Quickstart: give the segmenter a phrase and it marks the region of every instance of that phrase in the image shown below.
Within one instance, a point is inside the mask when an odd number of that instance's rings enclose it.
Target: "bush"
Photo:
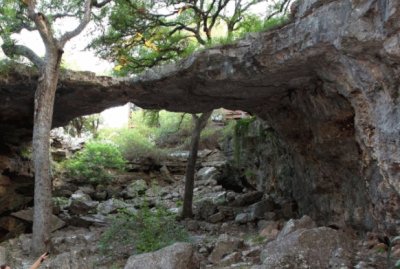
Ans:
[[[111,179],[111,171],[116,170],[120,171],[124,169],[125,161],[120,152],[117,146],[110,143],[92,141],[86,144],[84,149],[76,154],[70,159],[65,162],[66,173],[76,179],[87,180],[94,184],[101,184],[108,183]]]
[[[138,158],[151,158],[155,160],[159,160],[161,158],[165,155],[164,151],[158,148],[156,148],[154,142],[152,142],[151,132],[147,132],[141,128],[135,128],[133,129],[117,129],[104,131],[104,130],[100,132],[100,137],[111,141],[116,144],[121,151],[122,155],[125,159],[130,161],[134,160]]]
[[[113,221],[110,227],[102,236],[100,240],[100,249],[104,254],[113,255],[118,254],[119,249],[133,248],[136,253],[152,252],[177,242],[188,241],[188,233],[182,226],[176,223],[175,216],[166,209],[161,207],[151,209],[147,206],[145,206],[135,214],[125,211],[120,212]]]
[[[160,123],[159,128],[154,130],[155,138],[155,142],[158,146],[171,147],[178,147],[184,143],[186,138],[191,136],[191,132],[192,126],[191,115],[189,114],[168,112],[169,111],[160,111]]]

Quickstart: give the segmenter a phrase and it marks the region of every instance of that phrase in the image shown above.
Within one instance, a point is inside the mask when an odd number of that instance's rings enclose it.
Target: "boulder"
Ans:
[[[209,259],[212,263],[217,264],[226,256],[232,253],[233,252],[238,250],[243,247],[244,244],[242,239],[230,236],[226,234],[223,234],[219,236],[219,237],[212,252],[209,257]]]
[[[208,220],[210,216],[211,216],[217,212],[217,205],[214,204],[213,201],[208,198],[205,198],[195,203],[195,208],[194,212],[197,218],[205,220]]]
[[[138,180],[136,180],[126,187],[125,192],[125,197],[128,198],[134,198],[144,195],[147,189],[148,189],[147,184],[144,180],[140,179]]]
[[[70,199],[70,202],[68,210],[73,214],[80,215],[90,213],[88,212],[94,211],[99,203],[97,201],[93,201],[89,195],[80,190],[79,190],[73,194]]]
[[[94,187],[91,185],[83,185],[85,186],[80,186],[79,189],[80,190],[84,193],[92,197],[96,191]]]
[[[266,238],[267,241],[275,240],[279,232],[279,222],[277,221],[268,221],[262,226],[264,226],[259,233],[260,236]]]
[[[109,220],[103,215],[97,214],[89,214],[87,215],[82,215],[76,216],[78,215],[70,216],[66,216],[65,221],[70,225],[78,227],[82,227],[87,228],[93,225],[98,226],[104,226],[108,224],[109,224]]]
[[[213,195],[212,199],[214,204],[218,205],[222,205],[226,203],[226,192],[224,191],[220,191],[222,192],[218,192],[214,194]]]
[[[69,269],[77,269],[75,268],[84,269],[92,269],[94,268],[92,263],[88,261],[87,257],[90,253],[86,250],[78,250],[80,251],[75,250],[75,251],[64,252],[55,256],[53,256],[45,262],[46,264],[46,268]]]
[[[284,226],[279,234],[278,239],[283,237],[297,230],[302,229],[309,229],[317,227],[315,223],[309,216],[305,215],[300,219],[292,219],[287,222]]]
[[[219,263],[220,266],[228,266],[230,265],[238,262],[241,261],[241,254],[238,252],[235,252],[228,254],[224,257],[223,258]]]
[[[264,194],[265,193],[257,191],[253,191],[251,192],[250,192],[239,195],[236,196],[234,201],[230,204],[233,206],[247,206],[255,203],[261,200]]]
[[[188,243],[177,243],[154,252],[131,256],[128,260],[124,268],[125,269],[187,269],[189,268],[194,269],[199,268],[198,263],[196,259],[194,249],[192,245]]]
[[[31,223],[33,222],[33,208],[29,208],[24,210],[23,210],[10,214],[13,216],[20,219],[28,222]],[[51,218],[51,231],[54,231],[59,229],[65,226],[65,222],[61,220],[61,219],[54,215],[52,215]]]
[[[197,181],[199,181],[216,180],[220,174],[220,172],[214,167],[203,167],[196,173],[196,177]]]
[[[163,180],[169,183],[174,183],[175,181],[175,180],[168,169],[166,165],[163,165],[160,169],[160,171],[163,176]]]
[[[267,212],[273,211],[274,209],[274,205],[272,201],[268,200],[262,200],[260,201],[255,203],[249,206],[248,211],[250,213],[251,217],[252,220],[263,219],[265,218]]]
[[[208,154],[201,163],[203,167],[214,167],[219,168],[225,166],[227,163],[227,159],[224,153],[219,150],[214,150]]]
[[[251,216],[249,213],[239,213],[235,218],[235,222],[240,224],[244,224],[248,222],[252,221]]]
[[[214,214],[209,217],[209,221],[212,223],[222,222],[225,218],[224,214],[220,212],[219,212],[215,214]]]
[[[281,268],[306,268],[310,269],[333,268],[351,268],[351,256],[346,242],[348,241],[341,232],[327,227],[321,227],[309,229],[300,229],[285,235],[267,244],[261,254],[262,265],[259,267],[260,269]]]
[[[131,205],[124,202],[124,201],[117,199],[113,198],[101,203],[97,206],[97,212],[103,215],[109,215],[107,214],[117,213],[118,209],[129,208],[129,211],[133,213],[137,212],[136,211],[135,208]]]

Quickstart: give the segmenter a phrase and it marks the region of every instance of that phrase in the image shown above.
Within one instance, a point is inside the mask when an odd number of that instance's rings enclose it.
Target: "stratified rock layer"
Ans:
[[[394,231],[400,219],[400,149],[400,88],[400,2],[395,0],[305,0],[300,3],[295,20],[283,27],[273,31],[251,35],[233,45],[219,47],[196,53],[185,61],[149,70],[134,79],[115,79],[95,76],[87,73],[66,73],[61,76],[55,108],[54,125],[61,125],[76,116],[98,112],[105,108],[131,101],[144,108],[162,108],[175,111],[198,112],[220,107],[246,110],[265,119],[287,145],[293,158],[294,174],[286,184],[286,194],[296,200],[301,214],[305,213],[322,222],[341,224],[347,223],[365,228],[380,228]],[[0,137],[3,142],[16,143],[23,137],[29,137],[31,133],[33,96],[37,78],[31,71],[13,70],[0,76]]]

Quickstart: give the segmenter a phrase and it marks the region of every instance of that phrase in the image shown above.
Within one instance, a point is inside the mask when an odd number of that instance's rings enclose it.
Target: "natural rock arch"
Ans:
[[[162,108],[175,111],[198,112],[220,107],[245,110],[254,113],[267,121],[287,144],[294,159],[295,175],[287,184],[287,191],[297,202],[301,213],[312,215],[324,223],[349,224],[368,229],[394,230],[400,218],[400,150],[400,43],[400,3],[396,0],[305,0],[300,4],[295,20],[283,27],[266,33],[253,34],[233,45],[222,46],[199,52],[181,62],[151,69],[135,78],[119,79],[96,77],[92,74],[67,72],[61,76],[55,106],[54,125],[61,125],[76,116],[98,112],[106,108],[130,101],[144,108]],[[28,69],[18,68],[0,75],[0,96],[3,101],[0,105],[0,138],[3,143],[18,143],[22,137],[29,138],[31,133],[33,97],[37,76]]]

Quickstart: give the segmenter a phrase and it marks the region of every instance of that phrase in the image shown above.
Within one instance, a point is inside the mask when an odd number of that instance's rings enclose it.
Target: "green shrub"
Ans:
[[[122,155],[125,159],[130,161],[134,160],[138,158],[151,158],[155,160],[159,160],[165,155],[165,151],[156,147],[152,137],[151,132],[146,132],[144,127],[139,127],[141,128],[125,129],[127,128],[108,130],[102,130],[100,133],[100,137],[104,139],[109,140],[116,144],[121,151]]]
[[[189,114],[168,112],[169,111],[160,111],[160,123],[159,127],[154,130],[155,139],[155,143],[160,146],[169,147],[178,147],[185,143],[185,141],[191,134],[192,124],[191,115]]]
[[[121,211],[113,221],[111,225],[103,234],[100,240],[100,249],[103,254],[116,255],[119,249],[133,248],[136,253],[152,252],[177,242],[188,241],[188,233],[183,227],[176,222],[175,215],[167,211],[167,209],[161,207],[151,209],[147,206],[145,206],[135,214],[125,211]]]
[[[71,159],[67,160],[65,164],[66,172],[75,179],[86,180],[94,184],[101,184],[108,183],[112,177],[111,171],[114,170],[120,171],[124,169],[125,161],[116,145],[110,143],[93,141],[86,144],[84,149],[74,155]]]

